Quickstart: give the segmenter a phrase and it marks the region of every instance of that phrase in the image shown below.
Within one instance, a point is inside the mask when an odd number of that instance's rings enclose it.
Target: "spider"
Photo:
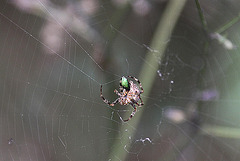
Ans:
[[[111,104],[110,101],[104,98],[102,92],[102,86],[101,84],[100,91],[100,96],[103,100],[104,102],[110,106],[113,106],[118,103],[121,105],[126,105],[130,104],[133,108],[134,109],[131,114],[129,118],[126,120],[122,120],[125,122],[129,121],[135,114],[137,110],[136,104],[139,107],[143,105],[145,105],[144,104],[140,96],[144,92],[140,81],[136,78],[132,76],[127,76],[130,78],[135,80],[139,85],[139,87],[138,86],[138,85],[133,83],[133,81],[128,81],[126,77],[123,76],[120,81],[120,85],[119,88],[120,92],[115,89],[114,92],[116,94],[120,97],[115,100]],[[140,99],[140,103],[138,103],[139,101]],[[140,90],[139,88],[140,87]]]

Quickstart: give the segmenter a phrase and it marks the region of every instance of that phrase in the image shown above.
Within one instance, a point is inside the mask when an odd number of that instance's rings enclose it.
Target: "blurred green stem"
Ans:
[[[214,32],[218,33],[221,33],[225,31],[231,27],[238,22],[239,22],[240,18],[240,14],[236,17],[235,17],[227,23],[219,28],[219,29]]]
[[[157,73],[158,67],[164,55],[164,52],[176,23],[185,4],[186,0],[170,0],[164,12],[161,20],[158,25],[147,54],[146,55],[145,61],[142,68],[139,78],[141,80],[144,90],[144,95],[143,100],[146,105],[147,101],[147,98],[150,93],[152,87]],[[142,109],[135,115],[133,119],[126,123],[122,124],[121,129],[120,127],[119,135],[113,146],[111,151],[110,156],[111,161],[114,160],[126,160],[127,155],[130,150],[131,146],[131,138],[134,138],[135,132],[136,129],[132,127],[137,127],[139,123],[144,110]],[[161,113],[159,116],[160,117]]]
[[[224,128],[224,126],[208,125],[207,124],[203,126],[201,132],[202,130],[202,133],[207,135],[211,135],[215,137],[220,137],[234,139],[232,138],[236,139],[240,139],[240,128],[229,127],[225,126]]]
[[[199,16],[202,23],[203,27],[206,32],[208,32],[208,30],[207,23],[202,10],[200,4],[198,0],[195,0],[196,5],[198,10]]]
[[[215,32],[220,34],[221,33],[225,31],[231,27],[238,22],[239,22],[240,18],[240,14],[237,15],[239,16],[235,17],[225,24],[215,31]],[[208,28],[207,23],[202,10],[201,5],[200,6],[199,0],[195,0],[196,5],[198,10],[199,16],[203,26],[204,30],[208,32]]]
[[[239,22],[240,18],[240,14],[239,13],[237,17],[235,17],[224,25],[220,27],[220,28],[215,31],[215,32],[220,34],[221,33],[225,31],[229,28],[231,27],[238,22]],[[208,29],[206,20],[203,13],[202,9],[200,5],[199,0],[195,0],[196,5],[198,10],[199,16],[203,26],[204,30],[208,32]]]

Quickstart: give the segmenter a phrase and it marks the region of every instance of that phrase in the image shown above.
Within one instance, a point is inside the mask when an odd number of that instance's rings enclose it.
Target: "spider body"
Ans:
[[[124,89],[123,88],[123,92],[117,95],[119,95],[119,101],[118,101],[120,105],[136,104],[140,99],[140,95],[141,93],[137,85],[135,84],[131,81],[129,82],[130,86],[130,90],[129,91]],[[117,93],[117,90],[113,91],[116,93]]]
[[[120,92],[115,89],[114,92],[115,93],[119,96],[114,102],[110,103],[110,101],[109,101],[103,97],[102,90],[102,86],[101,84],[100,92],[100,96],[103,100],[104,102],[110,106],[113,106],[118,103],[121,105],[126,105],[130,104],[134,109],[132,113],[128,119],[122,121],[129,121],[135,114],[137,110],[137,109],[136,105],[140,107],[140,106],[144,105],[144,104],[141,98],[141,94],[143,93],[143,89],[141,84],[139,80],[137,78],[130,76],[127,77],[134,79],[139,85],[139,87],[138,86],[138,85],[133,83],[133,81],[128,81],[127,78],[123,77],[121,79],[119,88]],[[140,104],[139,102],[140,100]],[[140,87],[140,90],[139,88]]]

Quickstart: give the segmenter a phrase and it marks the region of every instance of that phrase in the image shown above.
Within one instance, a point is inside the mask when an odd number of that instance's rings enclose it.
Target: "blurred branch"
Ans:
[[[164,12],[161,20],[158,25],[150,46],[150,50],[146,55],[145,62],[142,68],[139,79],[140,79],[143,85],[144,91],[144,95],[143,100],[146,105],[147,101],[146,97],[147,98],[150,93],[152,86],[153,86],[159,64],[164,55],[164,52],[167,45],[176,23],[185,4],[186,0],[170,0]],[[116,160],[117,158],[120,160],[126,160],[127,154],[131,147],[126,145],[130,144],[131,145],[131,141],[128,137],[134,137],[135,133],[135,128],[130,128],[133,127],[137,127],[140,122],[141,116],[144,112],[144,110],[140,110],[134,117],[133,119],[126,123],[121,126],[120,132],[118,138],[112,148],[110,155],[111,160]],[[131,127],[129,127],[129,123],[130,125]]]
[[[239,21],[240,17],[240,13],[237,17],[234,18],[229,22],[221,27],[215,32],[209,34],[209,32],[206,20],[203,13],[202,9],[200,5],[199,0],[195,0],[196,5],[198,10],[199,16],[203,26],[204,31],[205,31],[208,37],[209,35],[211,39],[216,39],[225,49],[230,50],[235,49],[236,47],[231,41],[223,36],[219,34],[223,32]],[[205,45],[205,52],[209,46],[209,42],[206,42]]]
[[[221,33],[225,31],[229,28],[231,27],[238,22],[239,22],[240,18],[240,13],[238,16],[234,18],[224,25],[220,27],[220,28],[216,30],[216,33]]]
[[[202,23],[203,27],[206,32],[208,32],[208,30],[207,23],[202,10],[200,4],[198,0],[195,0],[196,5],[198,10],[199,16]]]
[[[221,137],[228,138],[232,139],[232,138],[236,139],[240,139],[240,128],[226,127],[222,126],[208,125],[203,125],[202,130],[201,130],[203,134],[215,136],[213,137]]]
[[[229,28],[231,27],[238,22],[239,22],[240,18],[240,12],[237,17],[235,17],[224,25],[222,26],[213,33],[217,33],[220,34],[225,31]],[[200,5],[199,0],[195,0],[195,1],[198,11],[201,22],[205,31],[209,33],[207,23],[203,13],[202,9]]]

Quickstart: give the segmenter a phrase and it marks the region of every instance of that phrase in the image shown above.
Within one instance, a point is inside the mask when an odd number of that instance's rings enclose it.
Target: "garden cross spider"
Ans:
[[[104,98],[102,92],[102,86],[101,84],[100,91],[100,96],[103,100],[104,102],[110,106],[113,106],[118,103],[121,105],[126,105],[130,104],[134,109],[131,114],[129,118],[126,120],[122,120],[125,122],[130,120],[135,114],[137,110],[137,109],[136,105],[140,107],[140,106],[144,105],[144,104],[140,96],[143,92],[143,89],[140,81],[136,78],[132,76],[127,76],[130,78],[135,80],[139,85],[139,87],[138,86],[138,85],[133,83],[133,81],[128,81],[126,77],[123,76],[120,81],[120,84],[119,88],[120,92],[115,89],[114,92],[115,93],[119,96],[114,102],[110,103],[110,101]],[[140,103],[137,102],[140,100]],[[140,87],[140,90],[139,88]]]

